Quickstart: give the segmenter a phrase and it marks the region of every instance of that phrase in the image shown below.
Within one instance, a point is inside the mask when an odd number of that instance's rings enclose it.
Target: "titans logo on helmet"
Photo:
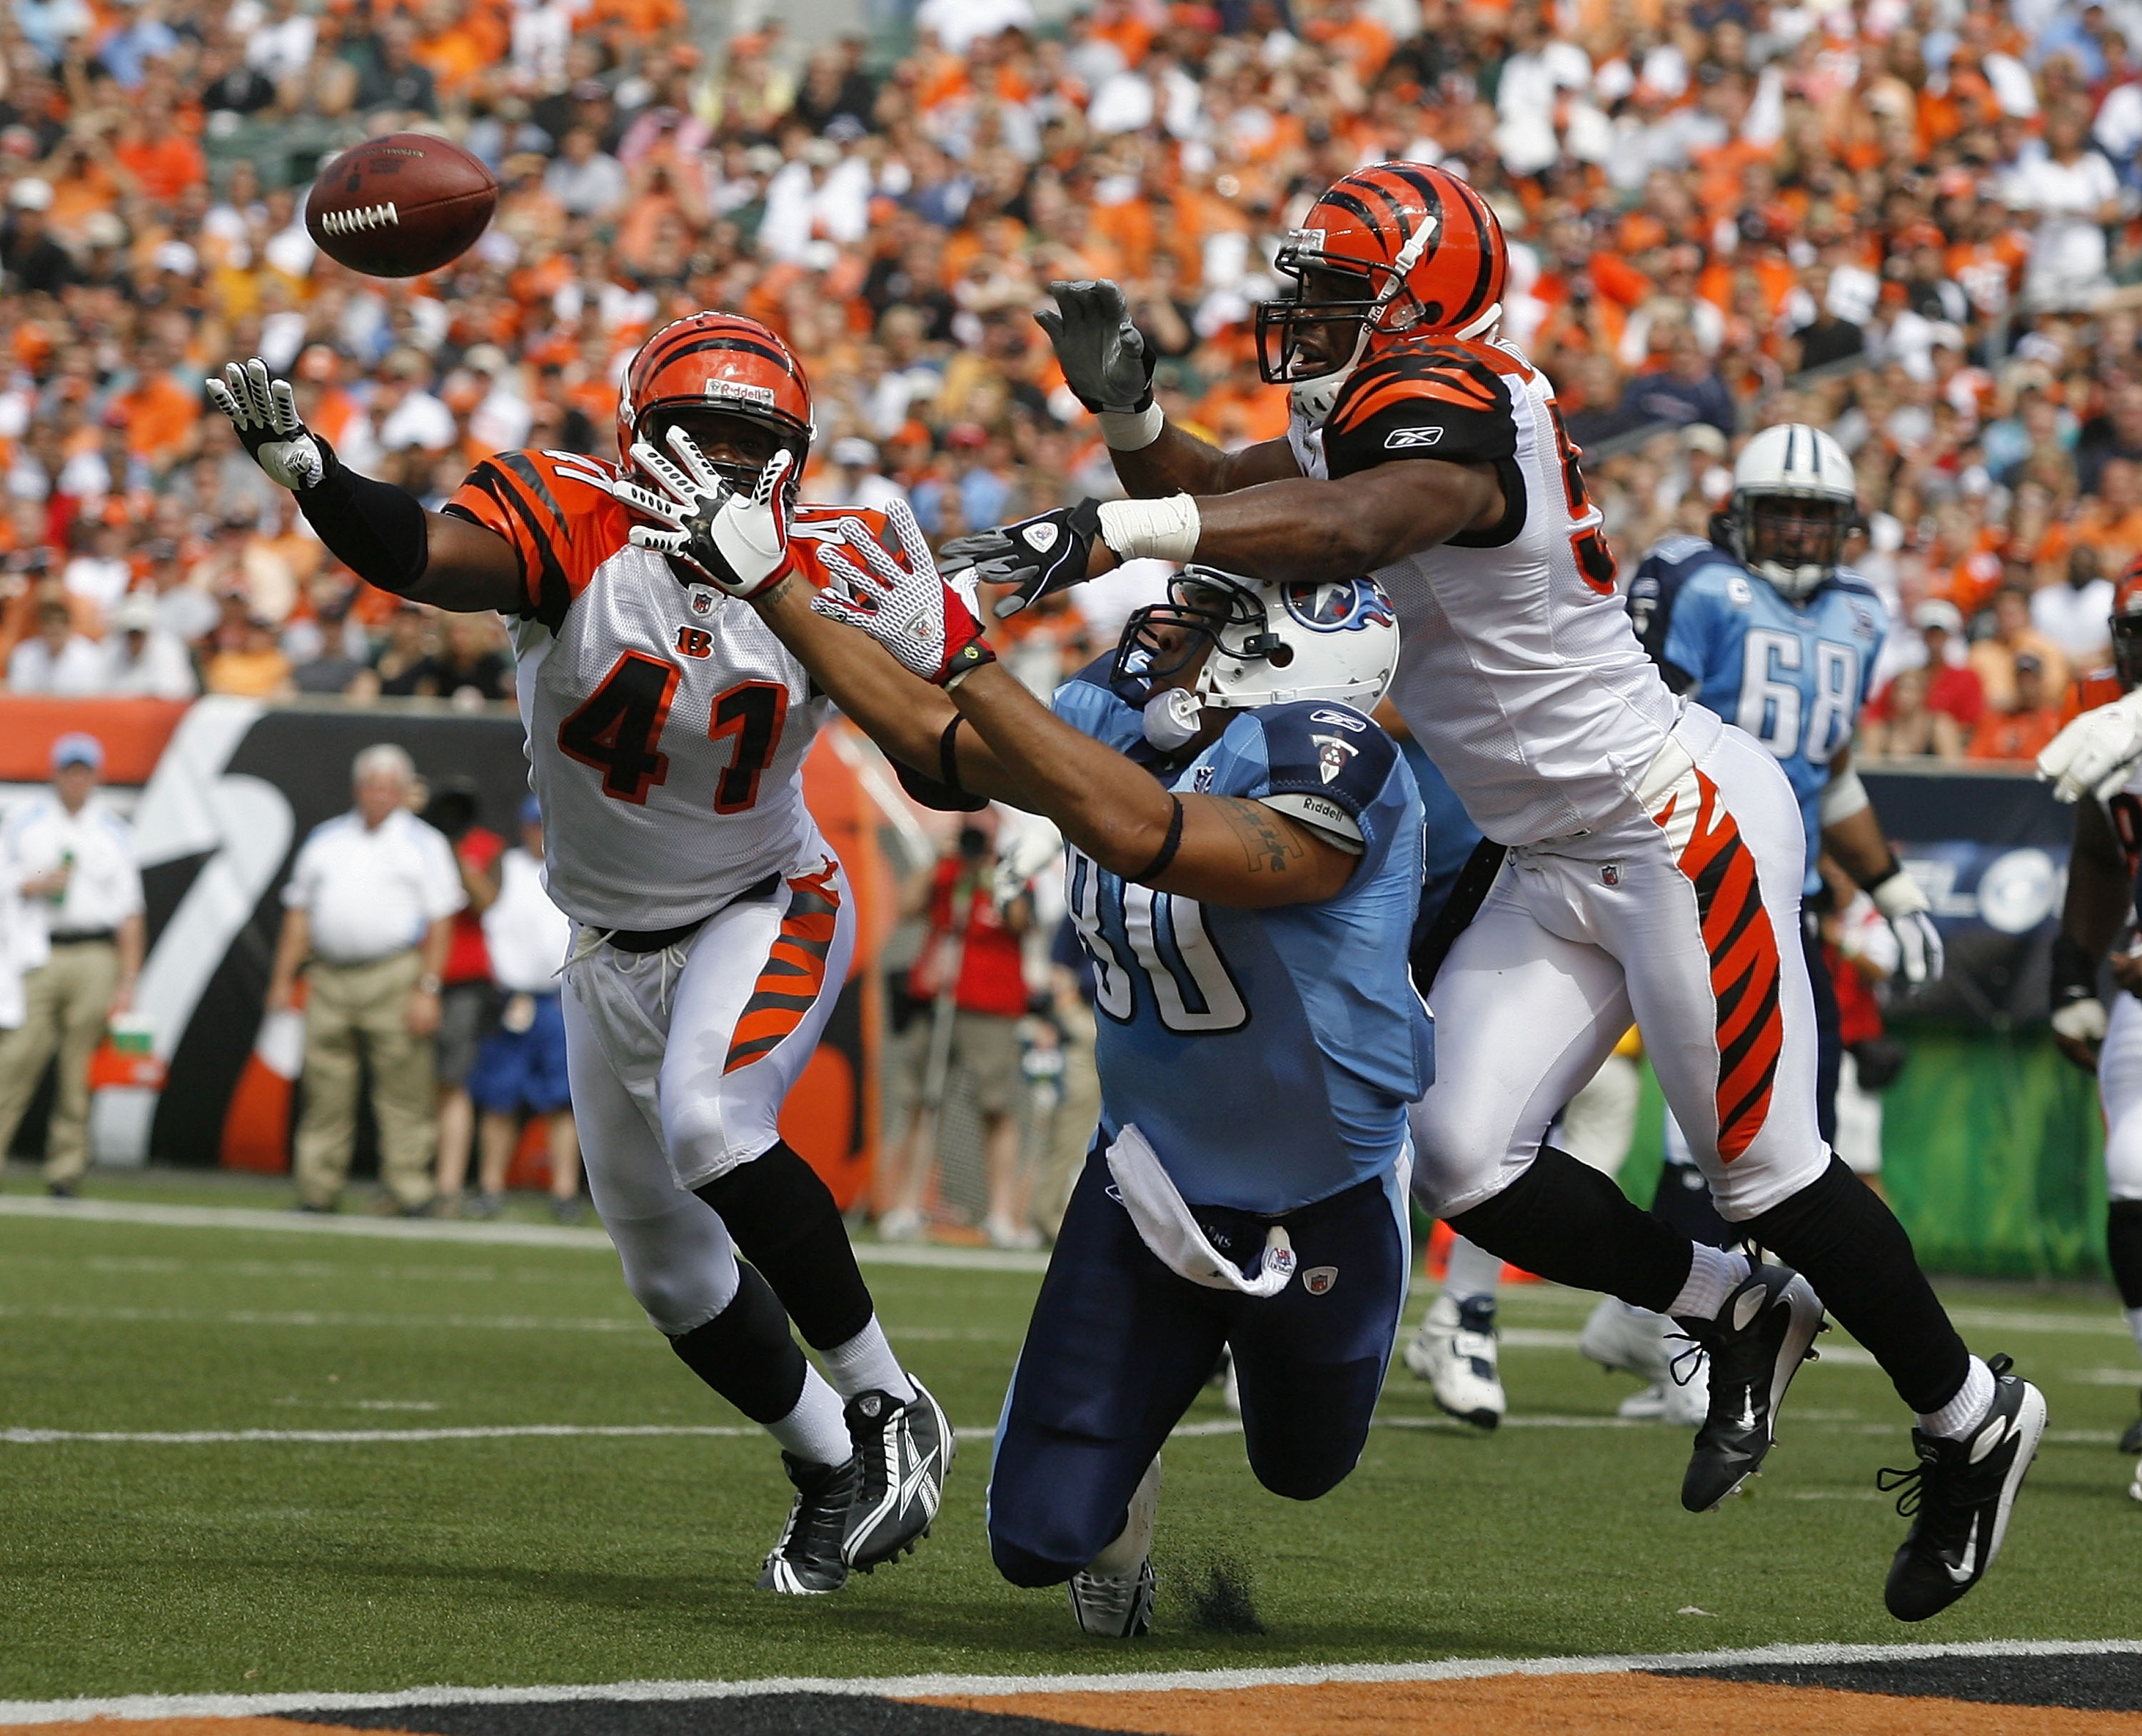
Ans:
[[[1364,577],[1341,582],[1294,582],[1284,586],[1281,595],[1289,614],[1303,625],[1318,632],[1355,630],[1371,625],[1390,626],[1396,621],[1390,603],[1372,579]]]

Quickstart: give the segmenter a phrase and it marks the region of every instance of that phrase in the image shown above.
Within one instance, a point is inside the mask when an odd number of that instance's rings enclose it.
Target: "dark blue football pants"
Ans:
[[[1233,1349],[1250,1467],[1265,1488],[1292,1499],[1313,1500],[1342,1482],[1358,1462],[1389,1359],[1404,1303],[1409,1256],[1404,1183],[1387,1174],[1276,1220],[1221,1208],[1194,1207],[1197,1219],[1219,1251],[1246,1265],[1262,1250],[1270,1222],[1285,1224],[1299,1262],[1294,1280],[1275,1296],[1260,1300],[1189,1282],[1151,1255],[1112,1189],[1105,1158],[1097,1147],[1074,1189],[1014,1373],[998,1433],[987,1504],[992,1556],[1006,1579],[1027,1587],[1060,1583],[1083,1567],[1123,1529],[1129,1500],[1147,1467],[1212,1371],[1223,1344]]]

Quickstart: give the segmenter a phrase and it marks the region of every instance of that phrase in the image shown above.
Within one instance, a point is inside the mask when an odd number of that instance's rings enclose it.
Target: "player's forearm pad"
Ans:
[[[1194,559],[1202,530],[1200,515],[1194,498],[1185,492],[1157,500],[1118,501],[1104,503],[1098,510],[1101,538],[1121,560],[1153,557],[1184,565]]]
[[[360,476],[334,460],[327,441],[316,434],[313,437],[330,459],[326,475],[318,485],[295,494],[299,507],[328,550],[364,580],[390,594],[406,594],[422,579],[428,565],[428,535],[425,510],[418,500],[397,486]]]
[[[1848,769],[1843,776],[1833,777],[1823,788],[1818,799],[1818,816],[1820,825],[1826,829],[1871,806],[1871,800],[1856,770]]]

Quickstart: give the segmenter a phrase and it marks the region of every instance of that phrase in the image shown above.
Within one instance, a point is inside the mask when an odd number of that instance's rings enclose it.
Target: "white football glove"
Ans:
[[[2105,1009],[2097,999],[2089,998],[2073,1001],[2055,1009],[2049,1021],[2056,1033],[2071,1041],[2089,1044],[2101,1043],[2106,1032],[2108,1021]]]
[[[887,551],[860,518],[842,520],[842,546],[821,544],[817,558],[830,582],[812,601],[814,613],[858,629],[881,644],[909,671],[934,683],[946,687],[995,658],[982,637],[974,577],[970,570],[948,580],[939,574],[925,539],[907,502],[895,500],[886,512],[902,551],[900,559]]]
[[[654,491],[620,477],[606,485],[611,497],[659,524],[634,525],[629,534],[631,544],[675,559],[726,594],[746,599],[768,589],[790,571],[787,501],[781,484],[795,461],[785,448],[767,462],[749,494],[738,491],[715,470],[685,429],[673,427],[665,436],[676,461],[642,438],[630,447],[630,457],[659,485]]]
[[[2142,758],[2142,689],[2076,718],[2065,727],[2036,757],[2038,777],[2052,782],[2055,798],[2070,804],[2090,793],[2106,800],[2117,792]]]
[[[1909,988],[1915,989],[1940,980],[1945,968],[1945,946],[1932,917],[1930,901],[1912,878],[1899,867],[1869,891],[1871,898],[1896,939],[1899,954],[1898,971]]]
[[[292,492],[313,488],[325,478],[333,461],[331,451],[307,429],[297,411],[293,387],[288,382],[272,377],[264,362],[256,357],[244,364],[227,363],[220,379],[210,375],[203,384],[211,403],[230,420],[243,445],[270,480]]]

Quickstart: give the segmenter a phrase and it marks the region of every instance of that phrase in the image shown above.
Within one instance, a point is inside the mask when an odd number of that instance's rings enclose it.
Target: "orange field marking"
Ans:
[[[1001,1696],[930,1696],[926,1703],[979,1711],[1020,1714],[1098,1729],[1171,1736],[1449,1736],[1453,1733],[1523,1733],[1523,1736],[1713,1736],[1732,1728],[1761,1730],[1764,1736],[2142,1736],[2142,1713],[2084,1711],[1631,1674],[1496,1678],[1434,1683],[1339,1684],[1223,1690],[1040,1693]]]

